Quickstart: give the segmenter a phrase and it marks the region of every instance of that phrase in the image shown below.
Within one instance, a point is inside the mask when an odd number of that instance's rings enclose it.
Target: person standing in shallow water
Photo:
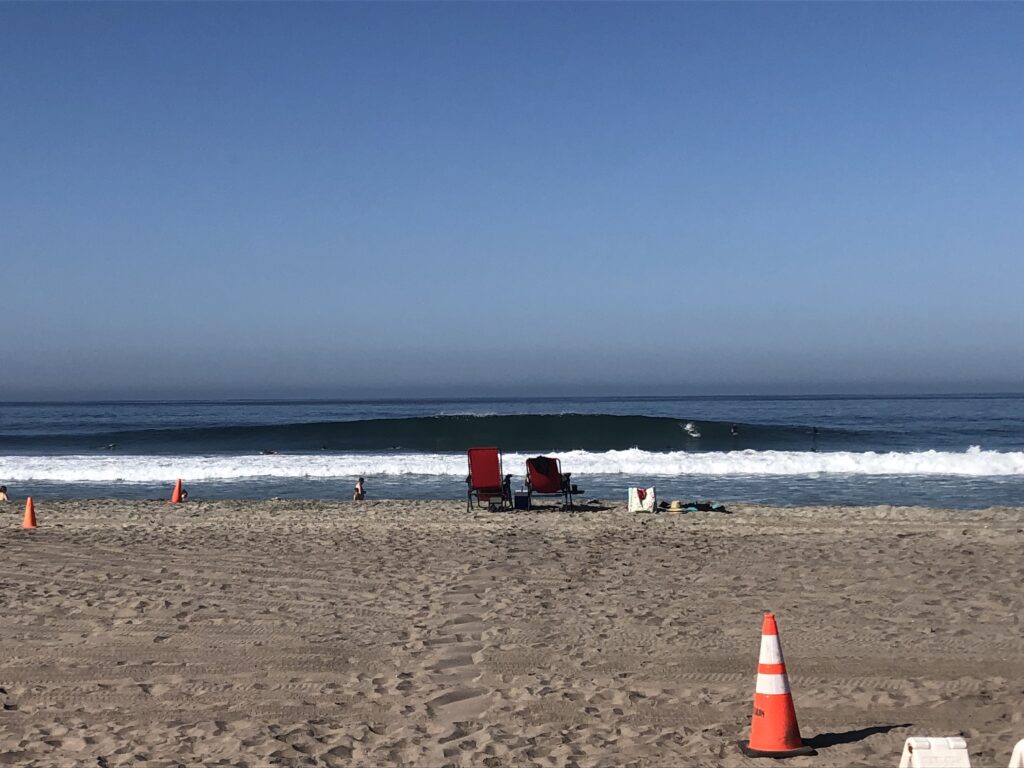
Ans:
[[[355,501],[360,501],[365,498],[364,481],[364,477],[359,477],[355,485],[354,491],[352,499]]]
[[[5,502],[9,500],[7,492],[7,486],[0,486],[0,502]]]

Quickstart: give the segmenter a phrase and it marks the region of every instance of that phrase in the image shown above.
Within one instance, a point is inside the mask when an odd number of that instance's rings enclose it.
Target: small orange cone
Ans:
[[[26,504],[23,522],[23,529],[37,529],[37,523],[32,496],[28,497]]]
[[[182,487],[182,483],[180,479],[178,479],[174,487],[170,501],[173,505],[181,502]]]
[[[816,751],[802,742],[797,721],[774,614],[769,613],[764,615],[758,670],[750,735],[749,741],[739,741],[740,748],[747,757],[769,757],[778,758],[802,755],[815,755]]]

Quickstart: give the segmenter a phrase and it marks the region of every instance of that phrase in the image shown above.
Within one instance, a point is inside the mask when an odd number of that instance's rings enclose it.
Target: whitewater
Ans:
[[[626,486],[657,485],[659,497],[777,505],[888,504],[973,508],[1024,504],[1024,395],[1005,395],[888,397],[682,397],[532,398],[467,400],[114,402],[94,403],[0,403],[0,482],[13,498],[167,498],[172,482],[181,477],[195,501],[238,498],[350,499],[355,478],[364,475],[370,498],[447,499],[466,497],[467,447],[498,446],[515,489],[522,487],[526,458],[540,454],[556,456],[588,498],[624,499]]]
[[[437,453],[348,453],[344,454],[201,455],[149,455],[115,456],[77,455],[0,457],[0,476],[8,482],[107,483],[163,483],[178,478],[188,481],[241,481],[261,479],[348,478],[361,475],[380,476],[464,477],[468,468],[465,454]],[[700,453],[683,452],[653,452],[635,449],[594,452],[574,450],[558,452],[564,470],[579,478],[590,475],[663,478],[694,476],[885,476],[1024,477],[1024,451],[996,451],[973,446],[961,452],[928,450],[903,452],[826,452],[754,450]],[[525,460],[533,454],[509,453],[503,455],[504,472],[517,476],[523,475]]]

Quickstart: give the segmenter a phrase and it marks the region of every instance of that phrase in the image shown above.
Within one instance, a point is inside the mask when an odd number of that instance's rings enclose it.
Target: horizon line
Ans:
[[[631,394],[623,395],[553,395],[465,396],[307,397],[171,398],[109,398],[14,400],[0,400],[0,407],[28,405],[191,404],[290,404],[450,402],[585,401],[620,400],[624,401],[633,400],[660,401],[713,399],[727,400],[734,399],[824,400],[829,399],[928,399],[1009,398],[1024,397],[1024,390],[1014,391],[980,391],[901,393],[886,392],[870,393],[857,393],[845,392],[788,394],[778,393],[756,394],[752,393],[656,395]]]

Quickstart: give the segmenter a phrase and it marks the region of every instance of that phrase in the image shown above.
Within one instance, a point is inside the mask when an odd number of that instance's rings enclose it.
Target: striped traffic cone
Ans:
[[[739,741],[740,748],[747,757],[770,757],[777,758],[816,754],[814,749],[803,744],[800,735],[774,614],[769,613],[764,615],[758,670],[750,735],[749,741]]]

